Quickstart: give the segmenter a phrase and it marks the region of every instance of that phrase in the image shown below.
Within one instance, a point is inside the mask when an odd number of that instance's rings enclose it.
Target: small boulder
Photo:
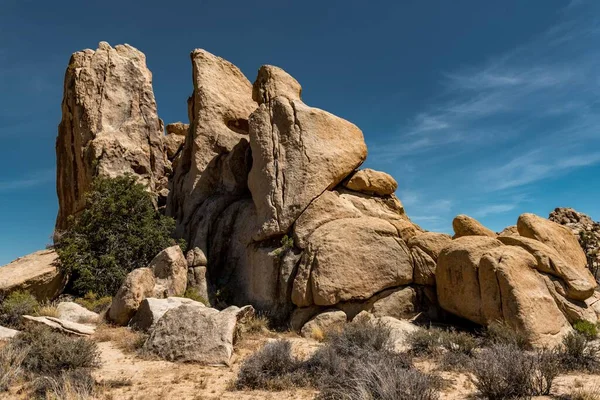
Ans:
[[[187,264],[189,268],[196,267],[200,267],[207,266],[208,262],[205,254],[200,248],[196,247],[195,248],[187,252],[186,257]]]
[[[148,339],[144,345],[145,349],[169,361],[192,362],[208,365],[229,365],[233,350],[233,341],[237,323],[242,319],[254,314],[254,310],[250,305],[240,308],[233,306],[221,311],[193,303],[188,303],[167,311],[155,325]]]
[[[58,318],[62,320],[67,321],[79,323],[90,324],[97,323],[99,320],[99,315],[74,302],[60,302],[57,307]]]
[[[411,287],[404,287],[393,292],[389,295],[374,302],[370,312],[376,317],[382,317],[387,316],[399,319],[414,317],[418,309],[418,302],[416,290]]]
[[[129,324],[132,328],[144,331],[150,330],[163,315],[168,311],[184,304],[191,304],[200,306],[204,306],[202,303],[191,300],[192,299],[177,297],[170,297],[165,299],[147,298],[142,301],[135,315],[131,320]]]
[[[368,194],[372,194],[381,196],[390,195],[396,191],[398,184],[392,176],[384,172],[373,170],[368,168],[355,172],[347,181],[343,182],[345,187],[351,190]]]
[[[454,218],[452,223],[454,232],[455,232],[454,238],[457,238],[465,236],[482,236],[497,237],[496,233],[482,225],[482,224],[473,218],[466,215],[459,215]]]
[[[108,318],[118,325],[127,325],[130,320],[135,314],[143,300],[154,295],[154,289],[156,280],[150,268],[139,268],[129,273],[120,289],[114,297],[108,313]]]
[[[153,297],[163,298],[173,296],[182,296],[185,292],[187,284],[187,261],[180,247],[176,245],[163,250],[150,262],[149,266],[152,270],[156,280]]]
[[[12,338],[16,336],[19,332],[20,331],[16,330],[0,326],[0,340],[7,340]]]
[[[187,134],[189,128],[189,124],[184,123],[180,122],[174,122],[176,123],[171,123],[166,125],[165,130],[166,128],[167,135],[172,135],[185,137]]]
[[[315,316],[302,327],[301,332],[301,336],[314,339],[321,340],[330,332],[341,331],[346,323],[347,321],[347,316],[343,311],[337,310],[328,310]]]
[[[0,267],[0,297],[5,296],[14,291],[28,291],[40,301],[47,301],[56,298],[62,291],[66,284],[66,277],[58,270],[58,254],[53,250],[42,250],[23,257],[19,258],[4,266]]]

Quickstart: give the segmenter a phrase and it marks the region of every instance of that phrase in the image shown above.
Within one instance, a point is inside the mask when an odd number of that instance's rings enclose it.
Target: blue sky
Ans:
[[[86,48],[96,48],[99,41],[130,44],[145,52],[153,76],[160,117],[167,123],[186,119],[186,100],[192,89],[189,53],[193,48],[204,48],[235,63],[253,81],[260,64],[280,65],[301,82],[305,103],[328,110],[357,124],[363,131],[370,150],[366,166],[390,172],[399,182],[398,194],[412,219],[427,229],[450,232],[452,218],[461,212],[474,216],[495,231],[514,223],[521,212],[533,212],[545,216],[556,206],[571,206],[600,220],[600,95],[600,3],[595,1],[521,0],[486,1],[472,0],[339,1],[216,1],[71,1],[0,0],[0,266],[12,259],[44,247],[50,240],[57,209],[54,142],[59,121],[64,71],[72,52]]]

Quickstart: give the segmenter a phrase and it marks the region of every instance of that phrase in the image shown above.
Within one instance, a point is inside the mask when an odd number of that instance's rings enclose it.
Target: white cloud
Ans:
[[[515,209],[517,206],[517,204],[494,204],[490,205],[484,206],[473,211],[472,213],[473,217],[482,218],[495,214],[500,214],[508,212]]]
[[[0,191],[12,191],[30,188],[51,182],[55,176],[55,169],[45,169],[47,170],[42,170],[28,176],[13,180],[7,181],[0,181]]]

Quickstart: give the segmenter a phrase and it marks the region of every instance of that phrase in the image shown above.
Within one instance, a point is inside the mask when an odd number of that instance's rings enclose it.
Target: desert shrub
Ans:
[[[573,328],[579,333],[584,335],[587,339],[592,340],[596,339],[598,335],[598,327],[594,324],[584,320],[580,320],[573,324]]]
[[[187,288],[184,294],[184,297],[201,303],[207,306],[211,306],[208,300],[202,295],[200,293],[197,288],[190,287],[188,288]]]
[[[171,236],[174,230],[175,223],[173,219],[162,215],[155,210],[151,194],[131,175],[114,178],[99,177],[94,180],[91,190],[86,194],[86,208],[75,217],[70,217],[67,229],[57,234],[55,244],[60,260],[60,267],[70,278],[68,289],[75,294],[81,296],[92,290],[101,297],[114,295],[127,274],[134,269],[148,264],[159,252],[175,243]]]
[[[238,389],[264,389],[278,391],[288,389],[294,386],[299,386],[306,385],[306,379],[302,367],[302,362],[295,358],[291,352],[291,342],[283,340],[279,340],[274,342],[268,343],[260,350],[247,358],[243,363],[240,369],[235,386]]]
[[[21,324],[22,315],[34,315],[38,310],[40,305],[39,304],[35,297],[28,292],[22,291],[16,291],[9,294],[0,304],[0,325],[19,328]]]
[[[96,386],[95,381],[91,374],[89,369],[79,369],[64,371],[57,375],[46,375],[36,378],[32,383],[33,392],[40,398],[47,399],[74,400],[92,399]]]
[[[585,335],[575,332],[576,333],[571,333],[564,338],[562,344],[559,348],[558,353],[562,367],[567,371],[586,371],[595,372],[600,369],[600,350],[594,345],[590,341]]]
[[[564,400],[600,400],[600,385],[590,389],[580,388],[576,389],[568,395],[564,397]]]
[[[513,345],[493,345],[492,347],[484,349],[474,357],[472,368],[475,386],[482,396],[490,400],[503,399],[529,398],[539,395],[547,395],[551,390],[554,378],[559,374],[559,361],[554,353],[549,351],[543,351],[536,353],[528,353]]]
[[[48,303],[41,304],[36,312],[37,317],[38,316],[42,316],[53,317],[58,318],[58,310],[56,305],[52,303],[48,302]]]
[[[74,302],[84,307],[89,310],[97,313],[101,313],[109,308],[112,302],[112,296],[107,296],[99,297],[96,293],[92,291],[88,291],[84,296],[85,297],[75,299]]]
[[[18,379],[22,372],[22,363],[27,353],[26,349],[16,347],[10,344],[7,344],[0,348],[0,392],[6,391],[13,382]]]
[[[97,365],[99,356],[96,344],[92,341],[84,338],[67,336],[44,327],[33,327],[22,332],[16,336],[11,344],[22,349],[26,349],[26,355],[23,360],[22,365],[25,371],[37,374],[56,375],[64,371],[68,371],[83,368],[92,368]]]
[[[361,354],[366,351],[371,352],[389,351],[393,344],[391,340],[391,329],[387,326],[383,324],[373,324],[366,321],[358,321],[346,325],[342,331],[334,331],[326,336],[327,345],[344,356],[351,356]]]
[[[445,370],[464,369],[469,367],[470,360],[479,344],[479,340],[469,333],[452,330],[444,330],[433,328],[421,329],[410,333],[407,338],[407,342],[413,355],[434,357],[439,359],[441,368]]]
[[[488,325],[484,333],[485,342],[489,345],[505,345],[518,347],[519,349],[526,350],[530,350],[531,346],[524,333],[513,328],[504,322],[502,321],[495,321]]]

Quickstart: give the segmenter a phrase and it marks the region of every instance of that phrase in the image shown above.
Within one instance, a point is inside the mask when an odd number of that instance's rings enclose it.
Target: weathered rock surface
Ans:
[[[435,286],[436,282],[435,273],[437,266],[437,262],[440,252],[451,243],[452,239],[449,235],[435,232],[422,233],[410,238],[408,242],[414,265],[414,282],[417,284]]]
[[[62,302],[57,305],[58,318],[62,320],[67,321],[86,324],[93,324],[98,322],[100,318],[98,314],[87,309],[76,303],[72,302]]]
[[[188,268],[186,259],[181,249],[178,245],[174,245],[160,252],[150,263],[148,267],[151,269],[155,278],[154,297],[163,298],[173,296],[182,296],[185,292],[187,284],[187,272]]]
[[[61,122],[56,143],[57,165],[57,187],[59,206],[56,228],[60,231],[66,227],[68,216],[80,212],[84,207],[85,193],[89,188],[94,177],[99,175],[113,177],[127,173],[133,174],[153,193],[157,193],[168,184],[165,171],[169,166],[163,150],[163,125],[157,114],[157,109],[152,88],[152,74],[147,68],[144,54],[129,45],[119,45],[113,48],[107,42],[101,42],[97,50],[85,50],[73,54],[65,75]]]
[[[117,293],[113,298],[108,314],[109,319],[119,325],[127,325],[130,320],[135,314],[143,300],[154,295],[154,289],[156,282],[153,272],[150,268],[139,268],[129,273],[124,282]]]
[[[248,178],[248,184],[257,212],[257,217],[261,228],[253,239],[260,240],[286,233],[294,222],[312,201],[328,189],[332,189],[337,185],[365,160],[367,151],[362,132],[354,125],[325,111],[309,107],[298,98],[290,98],[287,82],[292,80],[282,69],[275,74],[262,67],[256,85],[255,93],[270,93],[262,96],[269,99],[268,103],[264,103],[250,116],[250,143],[253,161]],[[283,85],[271,80],[284,80]],[[276,92],[283,87],[282,93]],[[277,67],[268,67],[271,71]]]
[[[517,227],[520,235],[528,238],[535,239],[554,249],[570,264],[575,268],[580,269],[586,268],[587,262],[586,256],[581,248],[577,239],[570,229],[556,223],[535,215],[526,213],[519,216]]]
[[[481,258],[492,249],[503,246],[502,242],[487,236],[465,236],[452,241],[452,243],[442,250],[439,256],[436,273],[437,295],[439,304],[444,310],[482,325],[487,322],[482,313],[482,302],[479,278],[479,265]]]
[[[167,206],[167,214],[173,216],[177,222],[177,234],[185,238],[191,248],[198,247],[206,252],[207,226],[211,218],[216,218],[220,212],[237,198],[248,195],[247,178],[251,159],[248,152],[248,118],[258,105],[252,100],[252,85],[239,69],[231,63],[204,50],[196,49],[191,54],[194,91],[188,103],[190,122],[189,132],[171,183],[171,190]],[[209,213],[201,207],[210,196],[217,196],[212,200],[219,205]],[[235,197],[227,200],[227,195]]]
[[[512,226],[507,227],[498,234],[499,237],[510,236],[520,236],[516,225],[512,225]]]
[[[566,285],[566,293],[567,297],[575,300],[584,300],[592,295],[596,286],[595,280],[587,268],[567,262],[557,251],[541,242],[536,240],[520,236],[508,236],[497,238],[507,245],[522,247],[530,253],[536,258],[538,270],[552,275],[563,280]]]
[[[455,232],[454,238],[457,238],[465,236],[483,236],[496,237],[496,233],[489,229],[484,226],[473,218],[466,215],[459,215],[455,217],[452,223],[454,232]]]
[[[5,340],[10,339],[16,336],[19,332],[20,331],[16,330],[0,326],[0,340]]]
[[[25,323],[30,324],[44,325],[63,333],[78,336],[88,336],[94,334],[96,328],[92,325],[78,323],[51,317],[46,317],[42,316],[38,317],[34,316],[24,315],[23,320]]]
[[[367,311],[363,311],[355,317],[352,323],[368,323],[377,326],[382,326],[390,330],[390,337],[393,350],[400,353],[408,351],[409,347],[407,343],[407,339],[410,333],[423,329],[406,320],[400,320],[389,316],[377,317]]]
[[[52,300],[60,294],[66,285],[66,277],[58,270],[58,256],[54,250],[42,250],[19,258],[4,266],[0,267],[0,297],[3,297],[14,291],[28,291],[40,301],[45,301]]]
[[[487,323],[499,320],[504,321],[513,328],[524,333],[532,345],[539,347],[553,347],[561,344],[564,337],[572,331],[570,324],[560,311],[542,278],[535,270],[537,262],[528,252],[521,248],[513,246],[505,246],[491,249],[481,258],[479,269],[479,275],[481,298],[481,312],[482,320]]]
[[[337,310],[327,310],[314,317],[303,326],[300,333],[302,337],[317,339],[322,339],[329,333],[343,330],[343,328],[347,321],[347,316],[343,311]]]
[[[411,287],[405,287],[394,291],[389,295],[382,298],[374,302],[370,312],[376,317],[391,317],[399,319],[409,318],[415,315],[417,311],[418,303],[417,294],[415,289]]]
[[[335,220],[322,226],[311,235],[309,244],[302,256],[294,282],[292,300],[297,306],[307,306],[313,304],[325,306],[333,305],[341,301],[368,299],[374,294],[387,288],[403,285],[412,282],[413,272],[412,262],[408,248],[398,236],[397,230],[388,222],[375,218],[359,218]]]
[[[204,304],[187,298],[177,297],[170,297],[163,299],[151,298],[147,298],[142,301],[135,315],[128,324],[135,329],[146,331],[150,330],[167,311],[178,307],[184,304],[191,304],[195,306],[204,307]]]
[[[240,308],[233,306],[221,311],[196,304],[188,303],[167,311],[155,325],[148,339],[144,345],[144,348],[169,361],[188,362],[193,362],[210,365],[229,365],[233,350],[233,338],[238,321],[255,313],[251,306]]]
[[[351,190],[369,194],[384,196],[385,195],[390,195],[396,191],[398,184],[392,176],[384,172],[373,170],[367,168],[356,172],[348,179],[344,183],[345,187]]]

